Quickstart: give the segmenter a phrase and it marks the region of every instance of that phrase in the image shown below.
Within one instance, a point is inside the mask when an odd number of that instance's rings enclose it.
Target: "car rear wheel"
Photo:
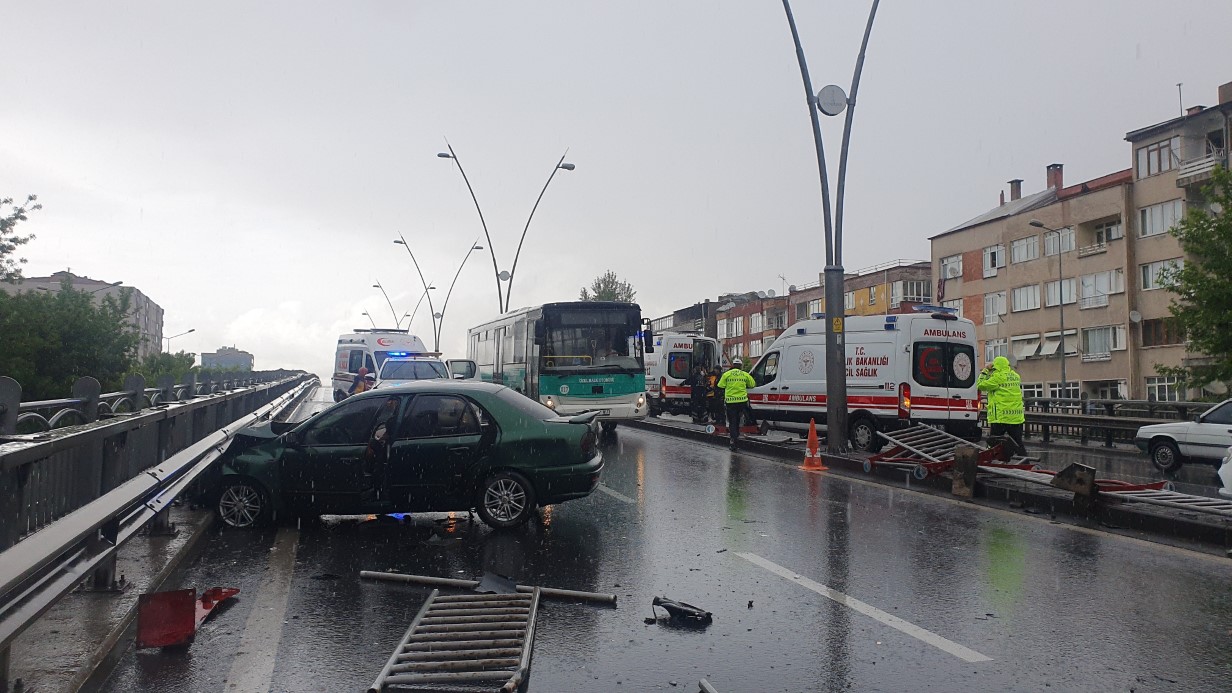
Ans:
[[[617,422],[613,421],[602,421],[601,424],[602,430],[606,433],[611,433],[615,431],[617,427]]]
[[[232,528],[245,529],[262,526],[267,523],[272,513],[269,496],[264,489],[252,482],[237,479],[224,482],[216,505],[219,516],[225,524]]]
[[[1177,470],[1182,466],[1183,462],[1182,458],[1175,444],[1171,441],[1165,440],[1161,440],[1152,443],[1150,450],[1150,455],[1152,463],[1156,468],[1163,472],[1173,472]]]
[[[477,505],[477,511],[484,523],[495,528],[505,528],[519,526],[528,521],[536,506],[534,489],[526,478],[514,472],[498,472],[485,480],[480,490]]]
[[[877,425],[872,419],[866,416],[859,416],[851,422],[849,433],[853,448],[858,451],[876,453],[882,448],[883,441],[877,434]]]

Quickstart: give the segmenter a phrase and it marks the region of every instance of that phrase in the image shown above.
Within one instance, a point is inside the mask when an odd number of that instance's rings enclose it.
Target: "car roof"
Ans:
[[[366,391],[355,397],[380,396],[395,393],[456,393],[460,394],[473,393],[495,393],[508,388],[502,385],[474,380],[448,380],[441,378],[414,380],[377,390]]]

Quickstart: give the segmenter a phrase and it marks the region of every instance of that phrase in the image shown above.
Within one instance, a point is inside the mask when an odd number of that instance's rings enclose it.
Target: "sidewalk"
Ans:
[[[184,507],[171,508],[170,517],[178,531],[174,536],[135,537],[119,549],[117,557],[117,574],[124,577],[126,586],[122,592],[86,592],[78,590],[65,596],[11,644],[11,677],[14,693],[27,692],[78,691],[112,649],[136,614],[137,601],[140,594],[159,590],[164,582],[213,524],[213,511]]]

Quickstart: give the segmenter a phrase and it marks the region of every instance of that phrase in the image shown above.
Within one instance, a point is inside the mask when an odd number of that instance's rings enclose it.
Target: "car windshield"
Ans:
[[[381,380],[416,380],[448,378],[447,370],[442,363],[434,361],[387,361],[381,370],[380,376]]]
[[[549,320],[545,343],[541,351],[541,366],[544,372],[603,371],[643,371],[642,347],[637,337],[636,323],[630,321],[627,312],[616,310],[569,310],[553,315]]]
[[[511,389],[505,388],[498,393],[498,398],[526,415],[539,420],[547,420],[559,416],[556,412],[540,403]]]

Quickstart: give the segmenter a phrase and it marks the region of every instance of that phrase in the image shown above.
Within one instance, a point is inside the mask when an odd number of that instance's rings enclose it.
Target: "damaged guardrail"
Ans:
[[[271,418],[315,387],[316,376],[301,375],[228,393],[222,393],[74,430],[65,429],[64,435],[45,434],[0,437],[0,538],[7,542],[0,554],[0,691],[7,676],[8,646],[14,638],[65,594],[92,575],[96,585],[105,588],[114,584],[116,549],[157,517],[165,520],[165,509],[223,454],[235,433],[257,422]],[[53,502],[50,493],[71,491],[75,486],[70,473],[84,477],[69,511],[38,507]]]

